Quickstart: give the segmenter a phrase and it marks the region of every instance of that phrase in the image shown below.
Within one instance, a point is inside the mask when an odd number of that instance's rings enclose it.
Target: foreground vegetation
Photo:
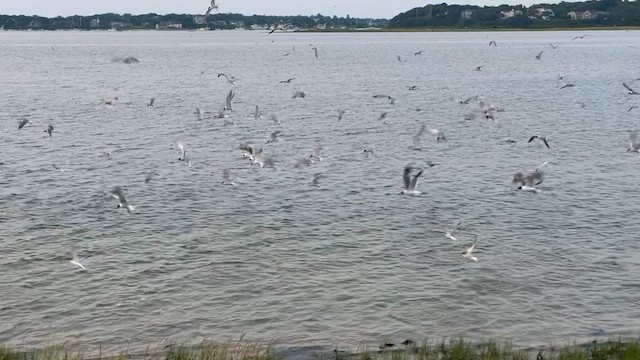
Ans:
[[[461,339],[452,339],[447,341],[400,345],[387,344],[375,349],[363,348],[353,353],[339,350],[309,353],[302,357],[317,360],[557,360],[640,360],[640,339],[623,340],[619,339],[600,343],[594,342],[587,344],[545,348],[519,349],[506,342],[502,343],[492,340],[475,343]],[[229,341],[221,343],[207,341],[191,346],[163,343],[139,353],[123,352],[117,355],[85,352],[78,347],[67,344],[46,347],[34,350],[26,350],[0,346],[0,360],[124,360],[131,359],[154,360],[283,360],[288,358],[287,350],[276,350],[273,345],[246,341],[242,339],[236,342]],[[299,352],[295,358],[301,359]]]

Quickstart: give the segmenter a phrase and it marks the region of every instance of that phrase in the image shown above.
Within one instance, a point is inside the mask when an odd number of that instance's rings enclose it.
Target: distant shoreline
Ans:
[[[333,29],[303,29],[292,31],[277,31],[272,34],[295,33],[405,33],[428,32],[509,32],[516,31],[520,32],[563,31],[599,31],[610,30],[627,31],[631,30],[635,31],[640,30],[640,26],[613,26],[609,27],[600,26],[596,27],[581,27],[537,28],[469,28],[465,29],[461,28],[387,28]],[[84,30],[86,29],[55,29],[51,30],[31,29],[7,29],[0,32],[0,34],[4,32],[119,32],[142,31],[173,32],[218,32],[222,31],[227,32],[241,31],[258,32],[268,32],[271,30],[265,29],[176,29],[163,30],[143,28],[129,28],[116,30],[110,29],[106,30],[100,29]]]

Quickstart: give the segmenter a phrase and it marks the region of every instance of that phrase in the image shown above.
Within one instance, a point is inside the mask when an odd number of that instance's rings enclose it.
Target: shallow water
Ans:
[[[640,316],[640,257],[637,179],[640,174],[639,154],[626,153],[628,130],[637,129],[639,97],[628,95],[621,84],[639,77],[639,32],[600,31],[573,42],[574,32],[275,34],[240,32],[0,32],[0,163],[0,341],[27,346],[42,344],[53,339],[114,346],[144,346],[164,338],[238,337],[243,330],[248,338],[273,339],[286,346],[323,345],[355,346],[361,343],[457,335],[509,337],[521,345],[568,341],[598,334],[637,333]],[[549,160],[540,194],[514,192],[510,185],[511,174]],[[404,165],[426,166],[427,160],[439,164],[428,169],[419,187],[425,194],[418,197],[398,197]],[[275,169],[250,167],[237,148],[242,141],[262,146],[275,161]],[[459,101],[474,95],[504,108],[495,124],[482,119],[477,102],[460,106]],[[231,88],[236,92],[230,126],[213,117]],[[131,215],[117,207],[108,190],[122,184],[135,210]],[[445,131],[449,143],[437,143],[428,133],[416,147],[412,141],[422,124]],[[318,145],[324,161],[294,169],[295,161],[309,154]],[[477,263],[463,261],[462,250],[477,235]],[[462,220],[457,243],[442,237],[441,230]],[[74,269],[67,258],[73,245],[89,270]],[[235,187],[222,186],[222,168],[228,168],[239,184]],[[185,143],[193,168],[179,161],[178,141]],[[526,143],[531,134],[548,135],[550,151],[540,142]],[[141,63],[127,66],[112,59],[135,55]],[[371,97],[376,93],[398,97],[396,105]],[[220,71],[237,77],[236,87],[216,76]],[[278,142],[263,145],[275,129],[283,132]],[[115,106],[100,105],[102,98],[118,96]],[[17,118],[27,116],[31,123],[17,131]],[[145,185],[145,175],[154,168],[159,174]],[[295,90],[306,91],[306,99],[291,99]],[[253,119],[254,106],[259,105],[264,119]],[[205,110],[204,120],[196,120],[195,106]],[[43,131],[49,123],[56,129],[51,139]],[[372,147],[376,155],[363,157],[364,146]],[[316,187],[311,183],[315,174],[324,174]],[[151,96],[157,97],[155,107],[145,106]],[[348,110],[338,123],[338,108]],[[320,50],[316,60],[309,43]],[[513,145],[501,141],[508,137],[518,141]],[[576,87],[559,90],[567,81]],[[291,85],[278,82],[293,77]],[[269,119],[277,114],[279,126]]]

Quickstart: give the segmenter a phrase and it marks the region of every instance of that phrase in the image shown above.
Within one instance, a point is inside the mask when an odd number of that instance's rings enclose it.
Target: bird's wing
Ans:
[[[420,170],[413,178],[411,181],[409,188],[409,190],[414,190],[418,183],[419,179],[419,178],[422,174],[423,170]]]
[[[542,138],[543,141],[547,148],[550,149],[550,147],[546,139],[547,138]]]
[[[113,197],[117,196],[118,199],[123,205],[127,203],[126,197],[123,190],[121,186],[117,186],[113,188],[112,193],[115,196]]]
[[[415,136],[417,138],[421,137],[425,132],[426,130],[426,125],[422,125],[419,131]]]
[[[404,188],[408,190],[411,182],[410,175],[412,168],[410,167],[405,167],[403,174]]]
[[[532,135],[528,141],[530,143],[531,142],[539,136],[535,136],[535,134],[533,137]]]
[[[626,83],[621,84],[629,91],[633,93],[635,93],[635,91],[629,87]]]

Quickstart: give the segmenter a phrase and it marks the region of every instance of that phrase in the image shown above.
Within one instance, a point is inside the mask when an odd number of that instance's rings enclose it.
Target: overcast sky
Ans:
[[[326,15],[361,17],[391,18],[400,13],[419,6],[424,6],[430,0],[217,0],[220,12],[227,12],[240,13],[247,15],[257,14],[276,15],[313,15],[319,13]],[[53,16],[90,15],[107,12],[140,14],[153,12],[158,14],[175,13],[204,14],[208,6],[210,0],[0,0],[0,14]],[[496,5],[505,3],[530,5],[531,1],[479,0],[455,0],[446,2],[451,4]],[[446,1],[440,0],[432,2],[439,3]]]

